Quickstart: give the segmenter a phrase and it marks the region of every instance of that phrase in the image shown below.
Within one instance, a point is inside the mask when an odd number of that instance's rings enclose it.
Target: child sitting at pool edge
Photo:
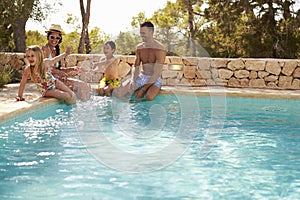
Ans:
[[[25,88],[25,84],[26,84],[29,77],[36,85],[43,97],[53,97],[59,99],[64,100],[66,104],[71,105],[76,103],[76,96],[74,92],[68,87],[60,81],[53,76],[50,70],[50,66],[57,62],[71,53],[71,47],[67,47],[67,49],[65,53],[55,57],[51,59],[44,59],[43,52],[39,46],[35,45],[36,46],[31,46],[27,48],[26,53],[26,58],[29,64],[24,70],[20,84],[18,94],[16,98],[17,101],[24,101],[23,94]]]
[[[102,79],[100,80],[97,92],[100,96],[104,96],[106,93],[106,96],[111,96],[113,89],[119,86],[120,84],[120,78],[118,74],[118,67],[119,59],[115,58],[113,54],[114,54],[116,47],[115,43],[112,41],[108,41],[104,43],[103,50],[105,57],[100,60],[101,61],[93,65],[97,67],[92,71],[97,71],[101,68],[99,67],[104,67],[104,74]]]

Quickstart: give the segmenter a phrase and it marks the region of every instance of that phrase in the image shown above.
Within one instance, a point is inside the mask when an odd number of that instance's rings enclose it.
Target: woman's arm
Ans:
[[[53,58],[45,58],[44,60],[46,67],[49,67],[53,65],[61,60],[67,56],[70,55],[71,51],[71,46],[69,46],[66,48],[66,52],[57,56]]]

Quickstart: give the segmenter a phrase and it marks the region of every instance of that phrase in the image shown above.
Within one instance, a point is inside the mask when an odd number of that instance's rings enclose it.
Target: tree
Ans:
[[[297,54],[300,50],[299,41],[300,38],[299,33],[299,11],[293,11],[296,0],[231,0],[226,0],[217,1],[211,0],[207,2],[209,6],[206,10],[205,15],[209,25],[204,31],[203,35],[208,48],[214,56],[225,57],[262,57],[285,58],[296,58]]]
[[[86,53],[88,54],[91,52],[91,48],[89,39],[88,28],[90,16],[90,12],[91,0],[87,0],[86,7],[86,9],[85,9],[83,0],[80,0],[80,7],[82,19],[82,28],[80,40],[78,48],[78,53],[84,53],[84,48],[86,49]]]
[[[196,37],[197,32],[203,24],[203,20],[202,13],[201,9],[202,1],[198,0],[177,0],[176,2],[172,2],[168,1],[166,6],[164,8],[160,9],[154,13],[150,20],[154,22],[158,28],[156,32],[156,37],[166,46],[168,51],[168,55],[195,56],[208,56],[207,52],[198,44],[195,43],[200,41]]]
[[[26,32],[26,46],[35,45],[43,46],[44,45],[48,42],[47,41],[46,35],[42,35],[41,33],[37,31],[32,31],[30,30]]]
[[[174,55],[176,54],[183,55],[183,51],[179,48],[183,46],[180,37],[185,35],[181,32],[181,27],[177,25],[182,21],[183,15],[179,8],[178,4],[174,3],[168,1],[166,6],[165,7],[154,12],[154,13],[150,20],[156,25],[155,37],[165,45],[168,52],[168,55]]]
[[[194,58],[196,55],[196,46],[195,41],[196,29],[195,25],[194,16],[196,14],[200,15],[200,14],[195,12],[194,10],[194,6],[201,5],[202,5],[203,2],[200,0],[178,0],[179,5],[182,9],[183,10],[187,10],[187,14],[188,18],[187,22],[188,26],[188,44],[187,48],[191,47],[191,53]]]
[[[90,40],[91,49],[92,49],[91,53],[97,54],[102,54],[103,52],[103,45],[105,41],[109,40],[110,36],[100,30],[100,28],[96,27],[92,29],[89,34]]]
[[[0,9],[1,13],[0,22],[0,31],[1,44],[0,48],[5,50],[14,51],[24,52],[26,47],[25,36],[25,25],[29,18],[34,19],[32,20],[40,21],[44,20],[52,9],[52,5],[54,8],[57,4],[62,4],[57,2],[57,0],[52,0],[51,5],[45,0],[14,0],[8,1],[0,0]],[[14,43],[12,46],[12,38]]]
[[[22,1],[16,1],[14,7],[15,5],[17,9],[18,8],[19,13],[16,14],[14,20],[12,24],[14,36],[14,42],[16,49],[14,49],[18,52],[25,52],[26,47],[25,38],[25,29],[26,23],[29,18],[34,6],[35,2],[35,0],[26,0]]]
[[[9,1],[7,2],[3,0],[1,0],[0,3],[0,44],[0,51],[10,51],[14,47],[11,43],[12,39],[12,35],[13,31],[10,20],[12,16],[12,13],[10,12],[11,2]]]
[[[140,36],[133,32],[120,32],[116,39],[115,38],[116,48],[116,54],[127,55],[134,55],[137,44],[141,42],[140,37]]]

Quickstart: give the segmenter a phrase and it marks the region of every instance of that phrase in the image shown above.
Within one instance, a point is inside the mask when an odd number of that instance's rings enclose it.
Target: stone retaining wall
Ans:
[[[300,89],[300,59],[274,59],[230,58],[185,58],[168,56],[166,59],[162,74],[163,85],[170,86],[201,86],[199,87],[212,86],[238,87],[251,88],[287,89]],[[103,74],[104,69],[101,69],[99,73],[91,72],[89,69],[93,68],[95,63],[98,62],[103,55],[95,54],[91,54],[87,55],[83,54],[72,54],[66,58],[67,67],[74,66],[79,66],[86,70],[75,77],[91,83],[99,81]],[[10,67],[22,72],[25,65],[25,55],[22,53],[0,53],[0,67]],[[134,61],[135,56],[120,56],[119,69],[121,76],[125,79],[129,78]],[[173,64],[179,64],[183,66],[182,69],[175,70]]]

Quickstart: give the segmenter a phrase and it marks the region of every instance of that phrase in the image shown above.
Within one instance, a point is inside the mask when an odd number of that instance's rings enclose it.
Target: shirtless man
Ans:
[[[163,66],[166,56],[166,51],[163,45],[159,42],[153,38],[154,28],[153,24],[150,22],[145,22],[140,25],[140,35],[143,42],[139,44],[136,49],[136,56],[133,71],[133,76],[132,80],[124,82],[120,87],[115,89],[114,92],[115,96],[122,98],[128,94],[132,95],[136,91],[135,98],[143,98],[146,94],[146,100],[154,100],[159,92],[162,85],[162,81],[161,76]]]

